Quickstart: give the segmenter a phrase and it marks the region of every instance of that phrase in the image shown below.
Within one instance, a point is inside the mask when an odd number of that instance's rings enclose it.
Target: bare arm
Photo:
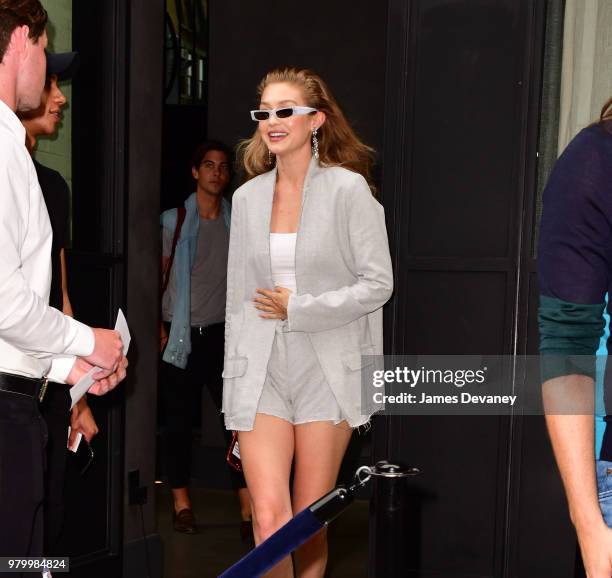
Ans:
[[[74,315],[68,292],[67,273],[66,263],[65,256],[65,252],[63,247],[60,252],[61,270],[61,281],[63,301],[63,305],[62,309],[64,314],[74,318]]]
[[[85,396],[79,400],[73,409],[72,408],[70,423],[71,428],[70,437],[68,441],[68,447],[71,447],[75,440],[78,433],[82,434],[89,443],[98,432],[98,428],[90,408],[87,402],[86,396]]]
[[[592,414],[578,415],[555,415],[547,413],[546,420],[553,449],[567,495],[571,518],[575,526],[588,578],[610,578],[612,574],[612,531],[605,523],[599,507],[595,469],[594,432],[594,419]],[[577,407],[581,407],[586,397],[593,399],[593,380],[587,376],[577,375],[570,375],[547,380],[543,386],[544,401],[548,412],[552,398],[562,394],[566,403],[570,395],[575,401]]]

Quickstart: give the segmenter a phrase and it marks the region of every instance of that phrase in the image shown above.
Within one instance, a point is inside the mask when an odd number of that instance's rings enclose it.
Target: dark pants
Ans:
[[[68,386],[62,384],[50,383],[40,409],[42,416],[46,422],[48,433],[48,441],[46,451],[47,460],[46,465],[44,501],[44,554],[49,556],[58,555],[56,551],[56,545],[61,532],[64,514],[64,485],[67,455],[67,438],[70,419],[70,396]]]
[[[224,347],[224,324],[220,323],[201,330],[191,329],[191,351],[186,368],[181,369],[162,361],[160,371],[160,386],[161,416],[165,424],[163,436],[163,448],[166,471],[171,488],[183,488],[189,485],[191,470],[192,430],[201,406],[200,401],[202,387],[206,384],[218,413],[228,447],[231,440],[231,433],[225,429],[221,412],[223,382],[222,378]],[[233,489],[247,487],[243,475],[230,468]]]
[[[38,399],[28,396],[0,391],[0,556],[6,557],[43,556],[43,499],[44,455],[47,436],[46,427],[38,408]]]

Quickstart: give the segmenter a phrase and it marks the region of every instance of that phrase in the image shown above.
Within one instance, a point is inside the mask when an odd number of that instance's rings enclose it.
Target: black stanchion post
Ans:
[[[409,549],[408,544],[409,528],[407,479],[420,473],[418,469],[405,467],[398,464],[382,461],[369,471],[374,481],[372,499],[370,505],[371,557],[370,578],[398,578],[406,576],[407,570]]]

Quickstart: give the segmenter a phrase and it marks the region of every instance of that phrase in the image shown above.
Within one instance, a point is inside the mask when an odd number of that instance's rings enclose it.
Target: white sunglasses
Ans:
[[[255,110],[250,111],[252,120],[257,122],[269,120],[271,113],[278,119],[282,119],[290,117],[294,115],[305,115],[317,112],[319,111],[315,108],[303,106],[294,106],[290,107],[285,107],[277,109]]]

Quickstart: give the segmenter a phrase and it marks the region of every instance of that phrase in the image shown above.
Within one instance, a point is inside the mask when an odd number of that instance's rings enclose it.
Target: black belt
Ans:
[[[6,373],[0,372],[0,391],[24,395],[35,398],[42,402],[47,389],[48,378],[32,378]]]
[[[218,328],[219,328],[224,325],[224,322],[220,322],[216,323],[202,326],[191,326],[191,329],[192,333],[195,333],[201,336],[213,329]]]

